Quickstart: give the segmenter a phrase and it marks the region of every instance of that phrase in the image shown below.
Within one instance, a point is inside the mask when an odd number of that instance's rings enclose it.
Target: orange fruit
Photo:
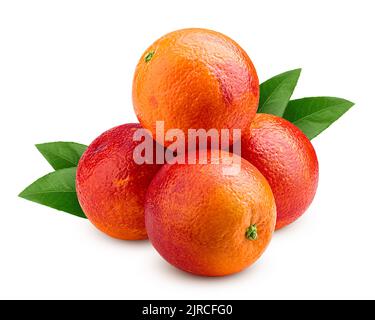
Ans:
[[[223,276],[238,272],[251,265],[261,256],[271,239],[274,230],[276,219],[276,213],[275,204],[272,192],[267,181],[257,169],[244,159],[238,158],[241,163],[241,170],[235,175],[227,175],[223,170],[227,165],[223,163],[222,158],[211,157],[207,164],[165,164],[151,182],[146,196],[145,207],[145,218],[147,231],[152,244],[164,259],[176,267],[191,273],[204,276]],[[213,159],[221,161],[215,165]]]
[[[144,200],[147,187],[160,167],[159,165],[148,164],[138,165],[133,161],[133,150],[140,143],[132,141],[135,130],[141,128],[139,124],[126,124],[114,128],[104,133],[92,142],[80,160],[77,171],[76,186],[78,198],[81,206],[88,219],[101,231],[114,238],[130,240],[147,239],[144,220]]]
[[[156,121],[164,121],[165,131],[172,129],[182,129],[187,137],[188,129],[245,129],[254,117],[257,109],[259,98],[259,83],[257,74],[252,62],[246,53],[238,44],[228,37],[215,31],[200,29],[184,29],[167,34],[152,44],[142,56],[136,68],[133,83],[133,103],[136,114],[142,126],[151,131],[156,139]],[[229,143],[233,142],[232,134]]]
[[[276,116],[267,114],[257,114],[247,134],[242,135],[242,156],[258,168],[268,181],[273,191],[277,207],[277,220],[276,229],[279,229],[293,222],[303,214],[311,203],[317,190],[319,169],[317,157],[314,149],[311,143],[301,130],[291,123],[286,120]]]

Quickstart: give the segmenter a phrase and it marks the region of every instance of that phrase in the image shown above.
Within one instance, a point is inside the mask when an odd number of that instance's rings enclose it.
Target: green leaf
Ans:
[[[296,86],[302,69],[296,69],[278,75],[266,81],[260,85],[260,98],[258,112],[261,113],[266,113],[276,115],[281,117],[285,110]]]
[[[40,152],[51,165],[55,170],[66,168],[75,167],[77,166],[80,158],[87,148],[87,146],[80,144],[72,142],[52,142],[48,143],[40,144],[35,145]]]
[[[76,176],[76,168],[66,168],[51,173],[44,176],[33,183],[20,193],[19,197],[65,212],[84,218],[86,217],[81,208],[77,198],[75,182]]]
[[[293,123],[303,131],[309,139],[312,139],[318,135],[350,109],[355,104],[352,102],[344,99],[332,97],[310,97],[291,101],[290,101],[283,116],[287,120]]]

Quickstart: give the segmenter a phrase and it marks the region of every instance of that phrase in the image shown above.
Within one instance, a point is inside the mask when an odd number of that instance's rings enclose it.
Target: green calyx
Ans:
[[[258,236],[257,232],[257,228],[255,224],[250,226],[249,226],[247,230],[246,231],[245,235],[247,239],[252,240],[257,240]]]
[[[148,53],[147,54],[145,57],[145,61],[146,63],[150,61],[154,55],[155,53],[156,52],[152,51]]]

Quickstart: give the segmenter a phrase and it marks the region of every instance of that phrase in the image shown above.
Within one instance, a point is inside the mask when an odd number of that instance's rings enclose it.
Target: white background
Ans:
[[[250,299],[275,298],[375,298],[375,289],[374,130],[374,14],[373,1],[194,1],[22,1],[0,1],[0,108],[1,112],[0,245],[0,298],[113,298],[134,299],[163,298]],[[131,86],[134,69],[139,58],[148,45],[167,32],[184,27],[205,27],[225,33],[237,41],[250,55],[262,80],[289,69],[303,67],[303,73],[294,97],[317,95],[330,95],[350,99],[357,104],[335,124],[313,141],[320,161],[320,183],[315,201],[304,217],[290,227],[276,233],[270,247],[258,263],[243,273],[223,278],[207,278],[195,277],[176,270],[161,259],[148,242],[123,242],[111,239],[96,231],[87,221],[17,198],[17,194],[30,183],[51,170],[33,145],[37,143],[61,140],[88,143],[105,130],[119,124],[136,121],[131,104]]]

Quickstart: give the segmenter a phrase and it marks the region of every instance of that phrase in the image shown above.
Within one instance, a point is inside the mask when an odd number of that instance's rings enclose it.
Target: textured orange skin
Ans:
[[[270,241],[275,227],[276,217],[276,207],[271,189],[267,181],[255,167],[245,160],[241,158],[241,172],[235,176],[224,175],[222,169],[224,164],[182,164],[166,165],[160,170],[151,183],[146,196],[145,209],[146,230],[153,245],[161,255],[170,263],[178,268],[191,273],[204,276],[222,276],[232,274],[240,271],[254,263],[263,253]],[[256,224],[258,231],[258,240],[248,240],[245,235],[247,229],[251,224]]]
[[[78,166],[76,183],[77,193],[80,204],[88,219],[101,231],[112,237],[125,240],[138,240],[147,238],[144,220],[144,199],[147,188],[153,177],[161,166],[148,164],[138,165],[133,161],[133,150],[140,142],[133,142],[133,133],[137,129],[142,127],[138,124],[126,124],[114,128],[104,133],[92,142],[82,157]]]
[[[183,29],[165,35],[149,47],[142,56],[136,68],[133,83],[133,105],[138,118],[142,126],[150,130],[156,139],[155,122],[160,121],[165,121],[165,131],[172,129],[182,129],[187,137],[187,129],[245,129],[254,117],[257,109],[259,98],[259,80],[255,69],[250,59],[243,49],[231,39],[220,33],[204,29]],[[152,59],[146,63],[145,58],[149,52],[154,52]]]
[[[311,143],[301,130],[291,123],[277,116],[265,114],[257,114],[250,127],[250,132],[242,136],[242,157],[246,159],[258,168],[267,179],[273,191],[277,207],[277,220],[276,229],[279,229],[293,222],[301,216],[306,210],[313,200],[317,189],[319,172],[318,160],[314,149]]]

